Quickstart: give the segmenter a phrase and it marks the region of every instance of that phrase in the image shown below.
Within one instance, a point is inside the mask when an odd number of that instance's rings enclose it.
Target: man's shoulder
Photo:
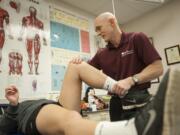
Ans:
[[[145,34],[142,32],[127,32],[129,33],[125,33],[126,39],[126,40],[131,41],[137,41],[138,39],[138,41],[144,38],[147,38],[146,34]]]
[[[130,35],[132,38],[141,37],[147,36],[146,35],[146,34],[142,32],[131,32]]]
[[[142,32],[124,32],[126,36],[131,37],[131,38],[137,36],[142,36],[146,35]]]

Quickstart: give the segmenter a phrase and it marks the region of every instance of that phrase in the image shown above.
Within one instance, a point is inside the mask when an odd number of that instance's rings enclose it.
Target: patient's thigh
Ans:
[[[44,106],[40,111],[37,116],[36,121],[36,126],[39,132],[44,135],[58,135],[62,134],[63,135],[66,127],[66,122],[68,122],[72,113],[72,111],[67,110],[60,106],[52,104],[50,104],[45,106]]]

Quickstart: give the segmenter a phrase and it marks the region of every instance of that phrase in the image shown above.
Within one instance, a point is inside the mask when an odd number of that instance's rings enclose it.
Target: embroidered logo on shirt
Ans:
[[[133,54],[134,52],[134,50],[127,50],[121,53],[122,58],[123,57],[126,56],[130,54]]]

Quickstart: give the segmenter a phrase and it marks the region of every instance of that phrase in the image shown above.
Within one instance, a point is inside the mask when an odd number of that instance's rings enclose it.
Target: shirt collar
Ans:
[[[121,40],[118,48],[122,48],[128,40],[127,35],[124,31],[123,33],[122,31]],[[112,43],[108,42],[109,43],[105,46],[109,49],[116,49],[116,47],[114,47],[114,45]]]

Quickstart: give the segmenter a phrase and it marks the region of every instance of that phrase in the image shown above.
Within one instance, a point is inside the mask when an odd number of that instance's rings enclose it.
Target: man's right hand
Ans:
[[[82,60],[83,62],[82,58],[78,57],[74,58],[70,61],[70,63],[77,64],[81,64]]]
[[[119,80],[114,86],[112,92],[120,96],[120,97],[124,97],[128,92],[128,91],[134,84],[133,79],[132,81],[132,77],[129,77],[122,80]]]
[[[15,86],[11,85],[12,86],[8,86],[5,90],[5,96],[8,101],[9,101],[11,105],[16,106],[18,103],[19,98],[19,94],[18,90]]]

